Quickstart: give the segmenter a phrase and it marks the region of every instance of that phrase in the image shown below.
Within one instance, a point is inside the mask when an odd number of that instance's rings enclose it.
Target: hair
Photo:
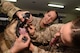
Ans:
[[[55,10],[48,10],[47,13],[51,11],[55,11],[56,15],[56,17],[54,21],[58,18],[58,12]]]
[[[72,25],[71,30],[72,28],[72,33],[71,34],[73,47],[75,47],[80,49],[80,18],[78,18],[72,21]]]

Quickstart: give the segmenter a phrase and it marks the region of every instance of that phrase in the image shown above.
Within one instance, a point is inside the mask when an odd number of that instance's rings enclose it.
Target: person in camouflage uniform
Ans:
[[[35,19],[33,16],[32,26],[33,25],[34,26],[33,29],[35,26],[35,33],[33,33],[34,29],[32,32],[32,29],[28,29],[30,34],[33,35],[37,36],[35,35],[37,35],[36,32],[41,32],[46,30],[46,28],[47,28],[54,23],[54,22],[57,18],[58,15],[56,11],[54,10],[50,10],[45,13],[43,18],[39,18],[39,17]],[[47,49],[45,47],[47,46],[44,46],[49,44],[45,42],[44,43],[44,44],[40,42],[36,42],[39,40],[35,40],[35,37],[31,36],[32,40],[32,42],[36,45],[37,45],[41,48]],[[44,35],[46,35],[45,33]],[[47,32],[46,31],[46,33],[47,33]],[[54,33],[55,33],[55,32],[54,31]],[[41,33],[40,34],[41,36]]]
[[[20,10],[22,10],[16,7],[12,4],[8,2],[3,2],[1,3],[0,4],[0,12],[4,12],[3,13],[8,15],[9,17],[9,21],[11,21],[13,16],[14,15],[16,11]],[[12,12],[13,12],[13,13],[12,14]]]
[[[33,53],[80,53],[80,18],[78,18],[74,20],[63,25],[60,29],[54,36],[53,39],[51,36],[51,40],[50,44],[52,41],[52,45],[50,45],[50,51],[45,50],[35,46],[31,43],[30,44],[30,48],[29,48],[32,52]],[[45,39],[45,38],[43,34],[42,36],[37,36],[37,38],[40,37],[39,40]],[[55,42],[54,43],[55,38],[57,38],[58,37],[57,41]],[[49,38],[46,39],[47,40],[42,40],[46,42]],[[46,37],[50,36],[52,35],[49,35]],[[52,27],[54,27],[53,24]],[[51,27],[51,26],[50,25],[50,27]],[[48,31],[48,28],[47,29]]]

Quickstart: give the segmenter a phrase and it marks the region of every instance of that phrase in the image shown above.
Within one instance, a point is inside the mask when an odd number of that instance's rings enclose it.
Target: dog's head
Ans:
[[[7,26],[4,32],[5,38],[6,40],[11,40],[12,42],[15,41],[18,36],[17,35],[20,35],[15,32],[23,33],[26,32],[26,28],[24,28],[22,29],[20,28],[20,29],[18,28],[18,26],[17,26],[19,23],[18,23],[19,21],[15,19],[11,21],[11,23],[7,25]],[[27,25],[25,24],[25,25]],[[17,28],[18,28],[18,29]],[[19,30],[18,30],[19,29]]]
[[[22,33],[26,32],[25,28],[27,27],[27,24],[26,23],[30,22],[32,20],[32,16],[31,18],[30,13],[25,13],[24,15],[23,13],[24,22],[22,22],[16,15],[16,18],[11,21],[11,22],[6,28],[4,33],[6,38],[8,39],[15,40],[16,36],[16,34],[18,38],[21,32]],[[18,28],[21,27],[21,29]],[[25,26],[26,27],[24,27],[24,26]],[[19,34],[19,32],[20,32],[20,33]]]

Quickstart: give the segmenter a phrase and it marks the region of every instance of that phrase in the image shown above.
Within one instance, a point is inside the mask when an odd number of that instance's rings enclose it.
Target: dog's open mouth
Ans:
[[[26,28],[19,28],[19,35],[23,35],[27,33],[26,30]],[[25,37],[21,39],[25,40],[23,41],[27,41],[27,39]],[[19,36],[18,35],[18,37],[19,37]]]
[[[16,36],[18,37],[22,34],[28,33],[27,32],[27,30],[28,24],[25,23],[27,22],[18,22],[16,29]]]
[[[19,28],[19,33],[21,34],[23,34],[27,33],[26,30],[26,28]]]
[[[17,26],[16,27],[16,36],[18,37],[22,34],[28,33],[27,32],[27,30],[26,30],[28,26],[28,23],[27,25],[26,20],[23,22],[22,23],[19,19]]]

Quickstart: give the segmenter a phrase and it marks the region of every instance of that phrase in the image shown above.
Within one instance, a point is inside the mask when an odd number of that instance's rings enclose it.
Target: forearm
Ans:
[[[36,38],[35,39],[31,41],[35,42],[44,43],[42,44],[50,42],[51,38],[54,36],[54,31],[52,35],[51,30],[50,32],[49,27],[47,30],[39,32],[34,32],[36,33],[32,36]]]
[[[56,52],[45,51],[45,50],[35,46],[32,44],[30,44],[30,48],[29,48],[32,52],[33,53],[54,53]]]
[[[7,50],[2,53],[15,53],[10,51],[11,50]]]
[[[35,32],[35,34],[31,37],[35,37],[35,40],[32,41],[36,42],[45,43],[51,42],[50,41],[54,36],[54,35],[58,30],[59,32],[59,30],[63,24],[53,24],[53,25],[47,28],[43,31]]]
[[[17,53],[15,49],[10,49],[3,52],[4,53]]]

